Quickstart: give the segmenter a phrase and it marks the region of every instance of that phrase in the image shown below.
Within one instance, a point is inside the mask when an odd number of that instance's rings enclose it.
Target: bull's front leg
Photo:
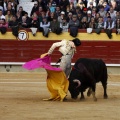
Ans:
[[[81,92],[81,95],[80,100],[84,100],[85,98],[83,92]]]
[[[94,83],[92,86],[92,93],[91,93],[93,97],[94,101],[97,101],[97,99],[95,95],[96,84]]]

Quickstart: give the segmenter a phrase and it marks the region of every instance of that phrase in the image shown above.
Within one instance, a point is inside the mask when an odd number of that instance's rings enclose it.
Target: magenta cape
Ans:
[[[60,68],[54,67],[50,65],[51,61],[51,57],[49,56],[45,56],[44,58],[40,58],[33,60],[29,61],[24,64],[23,65],[22,67],[28,70],[33,70],[39,68],[43,68],[47,70],[58,71],[62,71]]]

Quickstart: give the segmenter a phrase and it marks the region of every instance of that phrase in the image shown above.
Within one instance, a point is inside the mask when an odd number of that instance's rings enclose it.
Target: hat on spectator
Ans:
[[[87,8],[83,8],[83,11],[87,11]]]
[[[72,15],[72,12],[69,12],[68,15]]]
[[[73,17],[74,18],[76,18],[78,16],[74,14]]]
[[[34,4],[38,4],[37,0],[36,2],[35,0]]]
[[[61,11],[61,14],[65,15],[65,12],[63,11]]]
[[[91,14],[91,11],[89,10],[88,9],[87,14]]]
[[[93,2],[90,2],[90,5],[93,5]]]

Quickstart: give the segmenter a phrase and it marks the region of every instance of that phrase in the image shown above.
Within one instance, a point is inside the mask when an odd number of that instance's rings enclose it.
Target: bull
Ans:
[[[104,90],[104,97],[105,99],[108,98],[107,91],[107,80],[108,76],[107,72],[107,68],[103,60],[99,59],[80,58],[75,62],[75,63],[72,69],[68,79],[69,81],[69,90],[72,98],[76,99],[78,96],[80,92],[81,94],[80,100],[81,99],[85,99],[84,94],[83,94],[86,89],[89,88],[88,93],[87,91],[87,96],[90,96],[92,93],[94,101],[97,101],[97,99],[95,95],[96,85],[96,83],[101,82]]]

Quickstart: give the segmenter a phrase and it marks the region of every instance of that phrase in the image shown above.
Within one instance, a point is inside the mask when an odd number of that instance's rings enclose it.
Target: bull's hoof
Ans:
[[[80,97],[80,101],[84,101],[85,99],[85,97]]]
[[[108,99],[108,96],[106,95],[104,95],[104,99]]]

